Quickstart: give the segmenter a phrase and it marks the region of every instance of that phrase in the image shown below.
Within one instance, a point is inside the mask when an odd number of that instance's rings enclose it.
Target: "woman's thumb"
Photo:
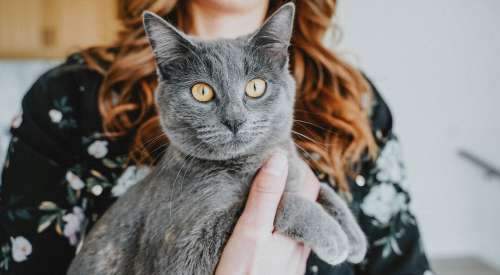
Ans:
[[[256,229],[272,232],[275,215],[282,195],[285,187],[288,169],[288,162],[286,157],[282,152],[277,152],[270,157],[259,171],[252,184],[245,208],[238,222]]]

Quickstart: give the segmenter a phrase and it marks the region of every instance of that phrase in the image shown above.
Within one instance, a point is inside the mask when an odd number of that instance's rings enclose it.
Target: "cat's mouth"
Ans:
[[[197,135],[197,139],[202,143],[209,147],[215,151],[220,151],[220,153],[226,153],[230,154],[233,151],[243,151],[247,150],[252,147],[260,141],[264,132],[262,129],[245,129],[247,130],[242,130],[235,133],[230,131],[220,131],[209,135],[205,134]]]
[[[268,134],[271,126],[269,122],[263,120],[240,126],[242,127],[236,131],[217,125],[185,125],[174,128],[165,127],[171,142],[176,144],[182,150],[201,158],[222,160],[233,158],[258,151],[260,147],[265,147],[267,143],[273,143]]]
[[[242,131],[236,133],[228,132],[224,132],[216,134],[209,136],[201,135],[197,136],[198,140],[208,145],[216,147],[232,145],[236,145],[245,144],[251,141],[256,138],[256,135],[250,131]]]

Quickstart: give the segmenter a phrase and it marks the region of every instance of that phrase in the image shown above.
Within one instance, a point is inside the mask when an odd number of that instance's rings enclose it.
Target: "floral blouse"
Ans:
[[[127,153],[135,133],[112,141],[102,134],[101,119],[98,109],[97,96],[102,77],[88,68],[79,54],[74,54],[63,64],[47,72],[35,82],[22,101],[22,112],[13,119],[11,130],[12,136],[3,170],[0,191],[0,274],[15,274],[32,275],[43,274],[60,275],[65,274],[70,261],[78,251],[87,232],[108,207],[131,186],[135,184],[149,172],[149,168],[127,165]],[[376,95],[371,114],[373,131],[381,150],[377,161],[361,160],[361,172],[350,180],[351,193],[344,195],[369,240],[370,248],[365,261],[356,265],[346,263],[333,267],[323,262],[313,254],[309,257],[306,275],[343,275],[360,274],[394,275],[398,274],[417,275],[428,275],[432,274],[422,246],[416,220],[409,207],[410,198],[405,181],[404,167],[401,160],[399,143],[392,130],[392,120],[390,111],[373,86]],[[325,181],[325,176],[318,173],[320,179]]]

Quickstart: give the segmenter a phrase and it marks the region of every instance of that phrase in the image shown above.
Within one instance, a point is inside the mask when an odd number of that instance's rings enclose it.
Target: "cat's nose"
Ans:
[[[223,124],[234,134],[236,134],[241,127],[245,121],[244,119],[225,119],[227,120],[223,120],[222,123]]]

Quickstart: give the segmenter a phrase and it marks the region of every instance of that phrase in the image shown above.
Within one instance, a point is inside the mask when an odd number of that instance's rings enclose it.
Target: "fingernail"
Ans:
[[[283,153],[279,152],[275,153],[268,159],[263,168],[264,169],[269,173],[273,175],[278,176],[282,175],[284,173],[287,166],[287,159],[286,157]]]

